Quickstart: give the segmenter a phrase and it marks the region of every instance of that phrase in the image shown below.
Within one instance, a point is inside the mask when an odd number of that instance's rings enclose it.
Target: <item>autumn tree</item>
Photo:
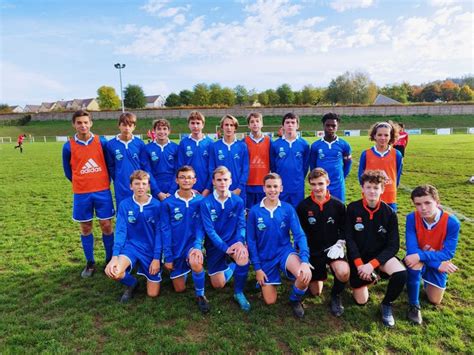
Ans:
[[[101,86],[97,91],[97,95],[98,95],[97,99],[99,106],[101,110],[115,110],[119,109],[121,105],[121,101],[114,88],[109,86]]]

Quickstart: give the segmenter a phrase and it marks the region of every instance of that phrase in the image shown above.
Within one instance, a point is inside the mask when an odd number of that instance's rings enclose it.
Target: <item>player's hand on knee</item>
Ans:
[[[168,262],[164,264],[165,269],[169,270],[167,271],[172,271],[174,268],[173,262]]]
[[[369,263],[362,265],[357,268],[359,277],[363,280],[367,281],[371,281],[372,280],[371,277],[372,273],[374,270],[373,266]]]
[[[115,279],[119,276],[118,269],[118,257],[114,255],[106,266],[104,271],[109,278]]]
[[[193,263],[202,265],[203,263],[203,254],[201,250],[194,248],[193,248],[190,253],[189,255],[190,263]]]
[[[298,271],[298,279],[305,284],[309,284],[310,280],[311,282],[312,274],[309,263],[303,262],[303,264],[302,262]]]
[[[149,273],[152,275],[156,275],[160,270],[160,260],[158,259],[153,259],[149,267]]]
[[[261,269],[256,271],[256,279],[260,286],[263,286],[268,280],[267,276],[263,270]]]
[[[458,269],[459,268],[450,261],[443,261],[438,269],[441,272],[449,273],[453,273],[457,271]]]
[[[412,268],[413,268],[419,263],[420,259],[419,255],[416,252],[415,254],[411,254],[406,256],[404,259],[404,261],[407,267]]]

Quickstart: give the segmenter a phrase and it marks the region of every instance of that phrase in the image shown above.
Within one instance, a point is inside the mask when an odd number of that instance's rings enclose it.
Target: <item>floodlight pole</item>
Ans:
[[[125,64],[117,63],[113,65],[115,66],[114,67],[119,70],[120,84],[121,102],[122,112],[125,112],[124,107],[123,89],[122,86],[122,79],[121,70],[126,66]]]

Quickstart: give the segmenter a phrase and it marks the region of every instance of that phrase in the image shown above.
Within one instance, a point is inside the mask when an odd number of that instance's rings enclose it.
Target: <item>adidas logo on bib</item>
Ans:
[[[102,169],[91,157],[82,168],[80,172],[81,175],[86,174],[100,172],[102,171]]]

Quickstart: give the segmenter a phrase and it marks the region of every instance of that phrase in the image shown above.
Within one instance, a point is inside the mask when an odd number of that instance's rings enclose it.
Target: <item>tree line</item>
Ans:
[[[365,72],[345,72],[330,81],[328,87],[316,87],[312,85],[306,85],[300,90],[293,90],[289,84],[283,84],[275,89],[268,89],[260,92],[254,89],[249,89],[241,84],[233,88],[224,87],[217,83],[208,84],[204,83],[197,83],[192,90],[184,89],[177,93],[171,93],[167,96],[165,106],[170,107],[195,106],[205,106],[228,107],[236,105],[253,105],[258,104],[264,106],[286,105],[351,104],[372,104],[379,93],[389,97],[402,103],[429,102],[474,101],[474,76],[468,76],[432,82],[420,85],[412,85],[406,82],[378,87]],[[143,89],[138,85],[128,85],[124,91],[124,104],[127,109],[139,109],[146,107],[146,101]],[[120,99],[113,87],[103,86],[97,90],[99,104],[101,109],[117,109],[121,107]]]

